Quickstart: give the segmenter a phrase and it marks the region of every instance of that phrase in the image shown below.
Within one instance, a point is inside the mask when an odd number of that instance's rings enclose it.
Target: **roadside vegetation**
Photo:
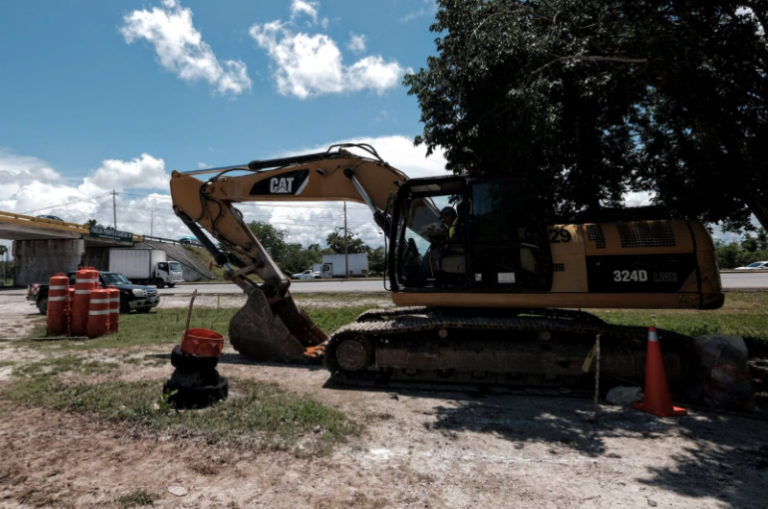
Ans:
[[[321,263],[323,254],[344,254],[346,250],[349,254],[360,253],[367,253],[369,261],[369,273],[374,276],[383,274],[385,267],[385,255],[383,246],[374,248],[364,243],[362,239],[348,231],[346,235],[339,229],[328,234],[326,240],[328,247],[322,249],[320,244],[312,244],[305,247],[300,244],[286,241],[287,232],[268,223],[251,221],[248,226],[283,272],[288,276],[309,269],[314,264]],[[224,268],[213,263],[213,257],[206,249],[185,244],[184,248],[206,266],[211,266],[211,270],[214,275],[214,281],[225,281]],[[220,245],[220,249],[226,253],[226,249]]]
[[[0,398],[10,404],[38,406],[64,411],[81,412],[147,432],[163,432],[178,437],[199,436],[211,443],[220,441],[251,448],[284,449],[299,455],[326,453],[335,445],[362,431],[363,426],[336,409],[327,407],[307,396],[288,392],[273,384],[235,378],[229,378],[229,398],[204,410],[176,411],[161,394],[162,378],[156,375],[139,380],[124,380],[123,374],[167,364],[167,355],[157,353],[159,347],[171,348],[181,338],[186,320],[186,309],[159,309],[147,314],[121,315],[120,333],[91,340],[39,340],[44,332],[44,318],[36,318],[39,327],[28,339],[19,341],[18,347],[44,354],[27,361],[4,362],[3,366],[12,368],[12,377],[3,387]],[[768,292],[729,292],[723,309],[711,311],[676,310],[592,310],[610,323],[644,326],[654,325],[689,335],[712,334],[740,335],[763,356],[768,350]],[[322,306],[323,298],[329,305],[334,296],[324,295],[307,311],[315,322],[328,333],[355,319],[368,306]],[[238,309],[233,308],[211,309],[199,308],[194,310],[191,326],[209,328],[226,334],[229,320]]]
[[[136,381],[120,381],[121,373],[168,364],[167,355],[145,352],[165,345],[168,351],[181,339],[186,321],[186,309],[160,309],[147,314],[121,315],[119,333],[90,340],[43,340],[46,325],[43,317],[36,318],[38,326],[28,339],[20,341],[18,346],[44,353],[44,358],[33,361],[6,363],[13,368],[11,381],[4,385],[0,398],[12,403],[85,413],[114,422],[150,431],[162,431],[179,437],[200,436],[210,443],[221,441],[252,448],[285,449],[300,455],[326,453],[335,445],[361,432],[362,426],[339,411],[323,405],[307,396],[286,391],[273,384],[229,377],[229,398],[207,409],[176,411],[160,393],[164,378],[149,378]],[[365,309],[359,305],[340,308],[320,308],[307,311],[319,326],[330,332],[356,318]],[[190,326],[207,328],[225,333],[236,308],[210,309],[194,309]]]
[[[308,397],[283,390],[274,384],[244,380],[230,380],[230,396],[225,400],[206,409],[190,411],[176,411],[160,393],[161,380],[121,381],[107,381],[122,368],[119,363],[107,362],[70,355],[51,357],[15,368],[13,381],[3,392],[3,398],[15,403],[63,410],[89,413],[110,421],[142,427],[148,430],[160,430],[178,437],[201,436],[209,443],[225,441],[256,448],[287,449],[299,453],[315,454],[327,452],[330,447],[361,431],[361,426],[337,411],[321,404]]]
[[[752,262],[759,261],[768,260],[768,233],[765,229],[761,228],[756,231],[754,236],[748,232],[739,242],[716,242],[716,252],[718,264],[721,269],[730,269],[747,265]]]
[[[623,325],[654,326],[695,337],[699,335],[710,334],[743,336],[751,350],[763,352],[768,351],[768,315],[765,311],[768,307],[768,292],[761,291],[757,292],[727,292],[724,306],[717,310],[595,310],[592,311],[607,322]]]

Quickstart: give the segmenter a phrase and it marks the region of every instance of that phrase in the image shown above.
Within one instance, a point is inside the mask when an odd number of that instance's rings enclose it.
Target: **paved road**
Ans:
[[[739,271],[740,272],[727,272],[721,273],[721,280],[724,288],[728,290],[733,290],[751,288],[768,289],[768,271],[752,272],[747,272],[747,273]]]
[[[365,293],[372,292],[385,292],[383,280],[379,278],[369,279],[332,280],[324,281],[292,281],[290,288],[292,293],[326,293],[359,292]],[[242,293],[241,289],[232,283],[204,283],[200,284],[188,283],[171,289],[165,288],[160,290],[161,295],[165,293],[191,293],[196,287],[199,294],[213,294]]]
[[[293,281],[291,287],[292,293],[313,293],[317,292],[328,293],[355,292],[365,293],[385,291],[382,279],[378,278],[368,279],[333,280],[313,281]],[[768,271],[747,273],[735,272],[721,273],[722,286],[727,290],[752,289],[768,289]],[[237,294],[242,292],[238,287],[231,283],[190,283],[160,290],[160,294],[191,294],[196,287],[199,294]],[[26,289],[12,289],[0,290],[3,295],[26,295]]]
[[[336,293],[347,292],[379,292],[386,291],[381,278],[369,279],[332,280],[324,281],[292,281],[290,290],[294,293],[332,292]],[[748,289],[768,289],[768,271],[757,273],[746,273],[726,272],[721,274],[721,279],[724,289],[729,290]],[[171,289],[163,289],[160,293],[191,293],[194,288],[198,288],[198,293],[239,293],[240,289],[236,285],[227,283],[217,284],[205,284],[195,285],[191,283]]]

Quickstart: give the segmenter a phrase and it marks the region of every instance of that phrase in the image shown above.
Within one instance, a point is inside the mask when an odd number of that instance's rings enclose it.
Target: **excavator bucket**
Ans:
[[[273,300],[271,304],[262,291],[257,289],[250,294],[244,307],[235,314],[230,323],[229,330],[230,342],[239,353],[254,360],[293,363],[317,363],[321,362],[327,335],[303,312],[298,310],[290,294]]]

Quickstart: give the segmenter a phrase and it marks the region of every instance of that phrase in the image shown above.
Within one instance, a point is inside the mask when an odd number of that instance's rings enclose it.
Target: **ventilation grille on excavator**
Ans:
[[[587,236],[588,240],[596,242],[596,248],[604,249],[606,246],[604,234],[601,226],[597,224],[590,224],[586,226]]]
[[[622,247],[626,248],[649,247],[671,247],[675,246],[675,238],[670,224],[665,221],[655,221],[651,222],[617,223]]]

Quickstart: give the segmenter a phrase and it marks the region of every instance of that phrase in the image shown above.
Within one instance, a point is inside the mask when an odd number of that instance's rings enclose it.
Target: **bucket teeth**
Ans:
[[[233,347],[241,354],[254,360],[295,363],[317,363],[321,361],[324,344],[327,337],[311,320],[307,315],[297,309],[290,295],[271,306],[262,291],[256,291],[251,293],[244,307],[237,312],[230,322],[229,335]]]

